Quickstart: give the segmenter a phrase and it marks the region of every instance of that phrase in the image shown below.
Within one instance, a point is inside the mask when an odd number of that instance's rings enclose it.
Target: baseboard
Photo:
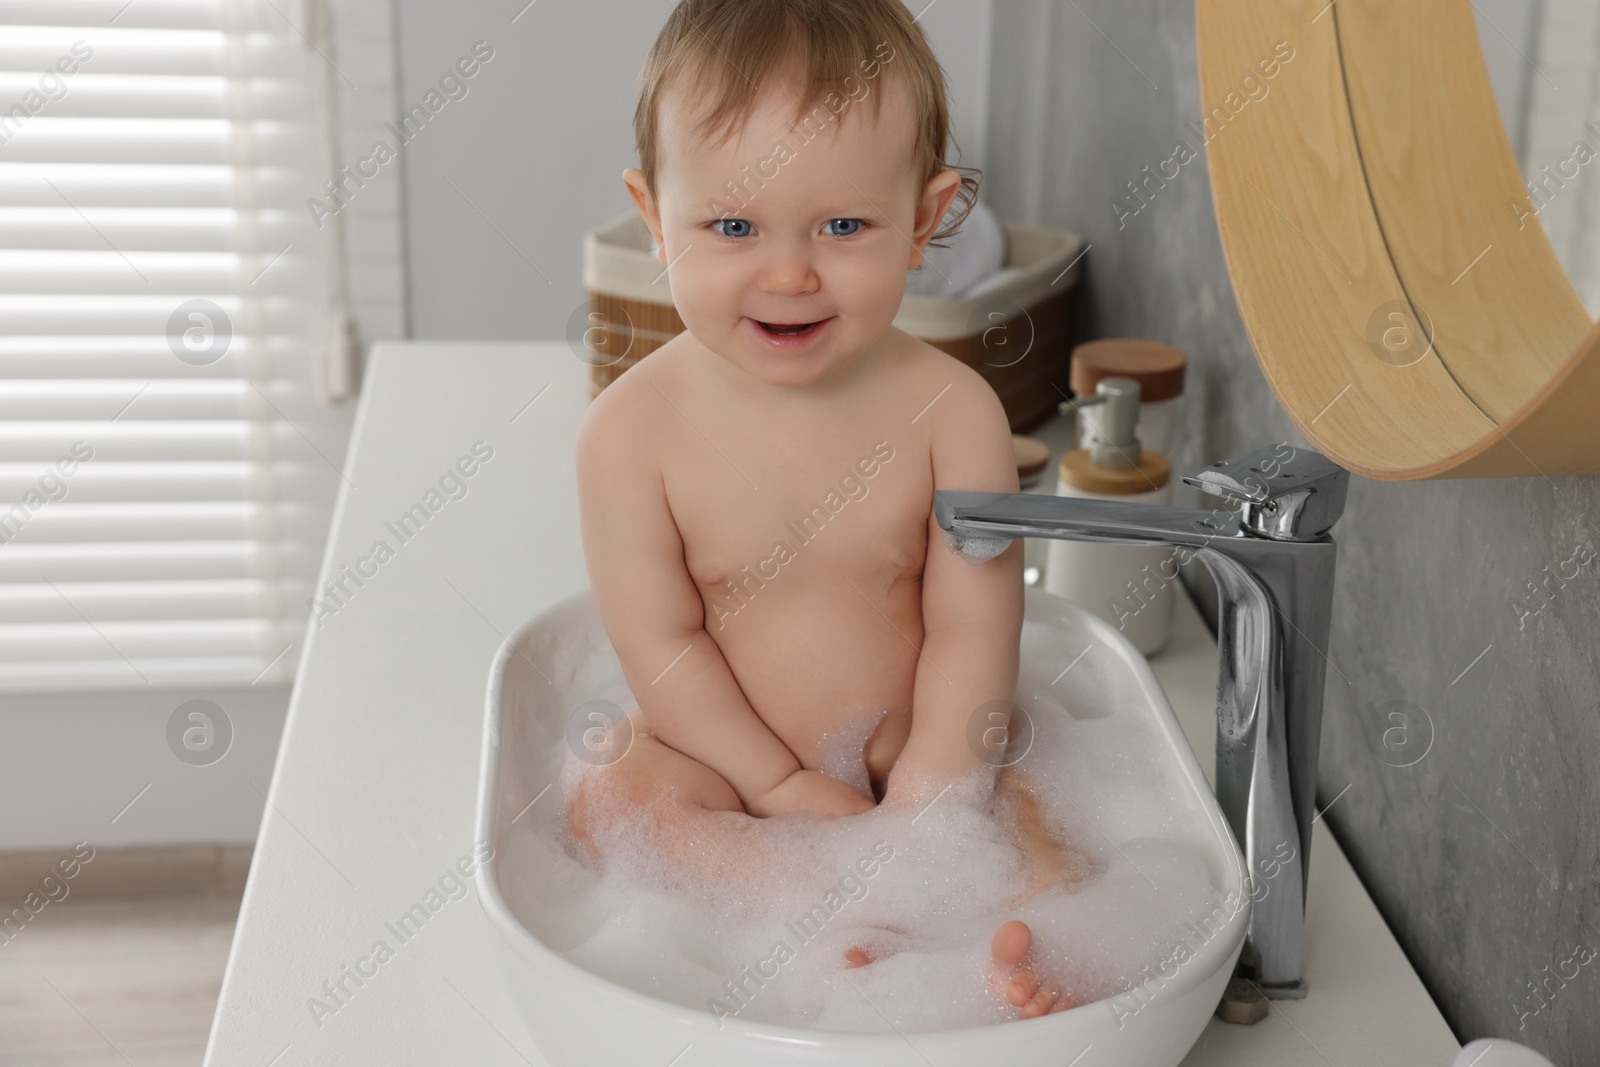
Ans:
[[[64,884],[72,898],[110,897],[243,891],[253,851],[253,844],[218,844],[96,848],[87,863],[81,859],[86,849],[75,854],[71,847],[54,851],[0,852],[0,908],[36,892],[42,897],[60,896],[57,883]],[[46,883],[47,876],[53,876],[56,882]],[[76,867],[69,878],[63,873]]]

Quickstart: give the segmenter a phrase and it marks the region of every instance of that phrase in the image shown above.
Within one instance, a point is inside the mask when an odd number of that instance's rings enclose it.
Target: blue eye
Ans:
[[[752,231],[752,227],[746,220],[734,219],[719,219],[712,223],[713,229],[724,236],[732,238],[740,238],[748,236]]]
[[[831,236],[842,237],[852,236],[859,231],[863,225],[863,221],[859,219],[849,218],[831,220],[829,224]],[[840,232],[832,227],[845,226],[845,232]]]

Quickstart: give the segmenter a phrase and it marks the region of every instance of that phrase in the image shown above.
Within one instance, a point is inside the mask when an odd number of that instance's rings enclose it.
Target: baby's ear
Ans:
[[[915,268],[921,264],[927,245],[942,224],[961,189],[961,174],[954,170],[945,170],[936,175],[926,184],[917,208],[911,262],[911,267]]]
[[[660,215],[659,206],[650,191],[644,173],[639,168],[627,168],[623,174],[625,185],[639,212],[654,238],[659,251],[658,258],[663,266],[667,265],[663,230]]]

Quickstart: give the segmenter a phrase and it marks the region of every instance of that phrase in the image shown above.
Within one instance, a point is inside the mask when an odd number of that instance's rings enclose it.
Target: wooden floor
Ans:
[[[0,1067],[198,1067],[202,1060],[238,912],[239,893],[111,899],[66,900],[49,904],[10,941],[0,943]]]

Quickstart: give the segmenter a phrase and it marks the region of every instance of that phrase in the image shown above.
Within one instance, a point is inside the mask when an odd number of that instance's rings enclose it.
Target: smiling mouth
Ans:
[[[799,324],[781,324],[757,322],[758,326],[773,336],[786,337],[795,337],[804,336],[812,332],[822,324],[823,321]]]

